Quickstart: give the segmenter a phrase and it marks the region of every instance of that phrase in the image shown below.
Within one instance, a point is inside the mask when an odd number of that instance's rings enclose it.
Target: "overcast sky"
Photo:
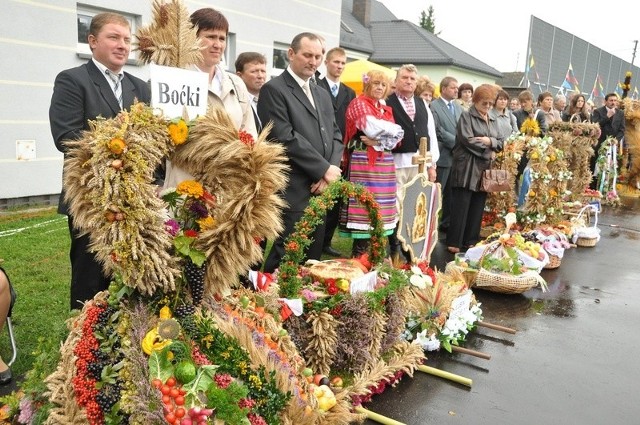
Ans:
[[[439,37],[462,50],[502,72],[524,71],[531,15],[560,28],[626,61],[631,62],[634,48],[634,40],[640,39],[640,3],[635,3],[631,0],[612,0],[595,3],[570,1],[546,0],[508,1],[484,0],[480,2],[456,2],[441,0],[380,0],[386,7],[399,18],[418,24],[421,11],[433,5],[436,32],[440,32]],[[636,52],[635,66],[640,65],[640,52]],[[624,23],[625,17],[634,19],[634,24]]]

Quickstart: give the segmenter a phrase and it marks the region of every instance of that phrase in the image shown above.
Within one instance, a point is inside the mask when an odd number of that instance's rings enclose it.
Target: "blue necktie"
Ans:
[[[337,84],[331,87],[331,92],[334,98],[337,97],[338,92],[339,88]]]
[[[455,117],[455,111],[454,107],[453,102],[449,102],[448,104],[448,108],[451,114]]]

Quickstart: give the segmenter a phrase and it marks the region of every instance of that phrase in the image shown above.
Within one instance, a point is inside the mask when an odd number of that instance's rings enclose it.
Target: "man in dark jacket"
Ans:
[[[592,122],[600,124],[601,132],[598,143],[595,149],[595,154],[591,159],[591,170],[594,175],[591,184],[591,189],[596,189],[597,180],[595,177],[595,168],[599,150],[603,142],[610,136],[614,137],[617,141],[621,141],[624,136],[625,126],[624,112],[619,109],[619,99],[617,93],[608,93],[605,98],[605,105],[594,110],[592,116]]]

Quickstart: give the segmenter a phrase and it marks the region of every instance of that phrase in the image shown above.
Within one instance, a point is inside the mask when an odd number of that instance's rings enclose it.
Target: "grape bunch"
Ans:
[[[119,401],[121,397],[122,383],[117,381],[115,384],[107,384],[100,390],[96,396],[96,401],[98,405],[99,405],[103,412],[107,412]]]
[[[204,283],[205,267],[204,265],[200,266],[195,265],[191,260],[187,260],[184,270],[184,274],[189,285],[191,293],[193,304],[198,307],[202,301],[204,293]]]
[[[185,304],[181,304],[174,309],[174,313],[177,318],[184,318],[188,316],[190,316],[194,314],[196,310],[194,305],[189,303],[183,303]]]

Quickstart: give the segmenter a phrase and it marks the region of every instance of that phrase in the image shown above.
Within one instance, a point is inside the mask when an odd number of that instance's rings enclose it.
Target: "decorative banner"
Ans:
[[[400,189],[400,200],[398,238],[401,242],[403,250],[410,252],[413,264],[419,261],[429,262],[431,253],[437,242],[437,216],[441,206],[440,193],[440,185],[429,181],[426,174],[418,174],[415,178]]]
[[[150,67],[151,92],[152,96],[151,104],[155,108],[161,109],[166,117],[183,117],[186,110],[187,118],[192,119],[199,115],[206,115],[208,103],[208,73],[156,65],[152,63]]]

